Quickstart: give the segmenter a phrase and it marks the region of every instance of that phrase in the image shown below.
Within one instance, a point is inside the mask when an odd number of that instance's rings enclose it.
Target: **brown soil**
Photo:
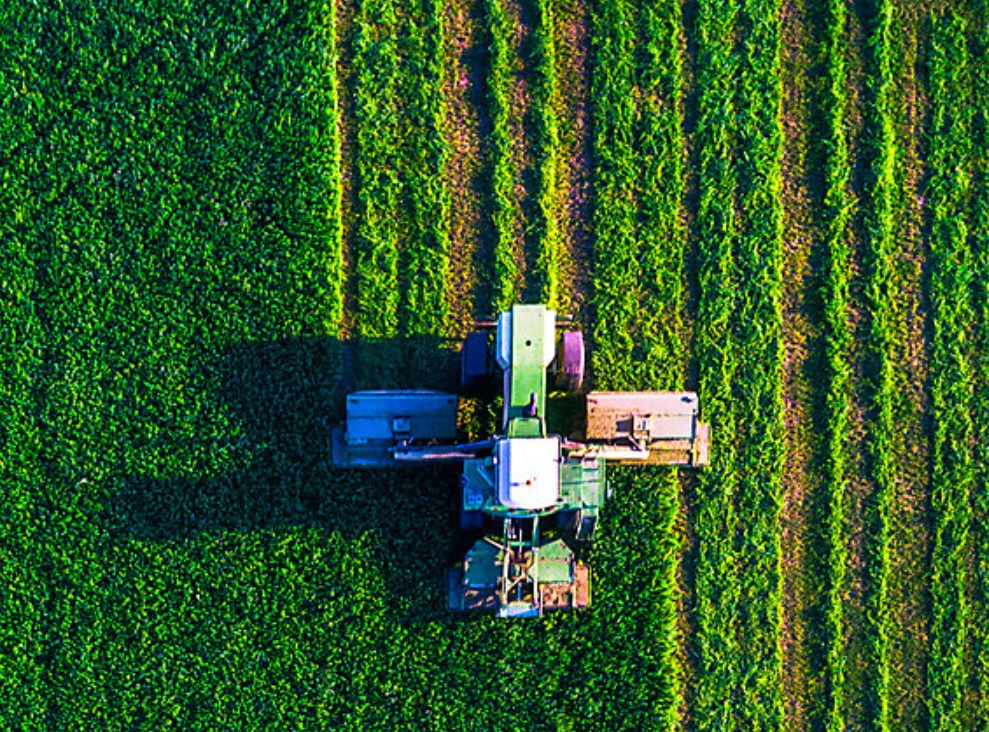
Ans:
[[[590,92],[590,64],[589,13],[586,0],[557,5],[555,36],[558,62],[559,99],[558,114],[561,148],[559,177],[563,209],[561,213],[560,230],[563,247],[560,264],[559,308],[561,312],[577,315],[583,313],[591,298],[592,248],[590,214],[591,162],[592,135],[589,104]]]
[[[782,517],[784,690],[787,729],[807,730],[814,705],[823,692],[822,677],[812,666],[816,627],[809,616],[821,604],[820,561],[814,551],[817,544],[815,508],[822,485],[813,463],[820,448],[820,423],[814,423],[815,411],[819,409],[821,380],[809,372],[819,356],[816,352],[820,337],[819,308],[815,291],[820,282],[813,251],[817,236],[814,201],[819,200],[819,192],[811,189],[814,184],[820,189],[819,178],[812,178],[813,163],[808,141],[814,137],[811,119],[813,101],[809,74],[812,68],[810,30],[811,2],[795,0],[782,7],[782,49],[784,148],[783,173],[784,240],[784,296],[783,335],[785,347],[784,376],[786,455]]]
[[[852,385],[854,398],[850,419],[851,443],[848,464],[849,483],[845,509],[848,558],[847,592],[845,596],[844,615],[847,643],[843,712],[848,729],[862,729],[866,725],[864,692],[866,676],[869,672],[869,657],[864,635],[866,588],[866,530],[864,520],[867,502],[874,487],[868,476],[866,448],[867,410],[866,381],[861,351],[853,354],[855,371]],[[867,173],[864,161],[869,148],[865,130],[868,102],[866,90],[867,28],[865,21],[869,12],[864,2],[858,2],[849,14],[849,64],[848,105],[849,155],[855,166],[852,188],[856,202],[850,234],[853,260],[850,287],[852,305],[849,322],[856,343],[865,343],[868,324],[865,302],[865,253],[867,246],[863,205],[867,201],[865,188]]]
[[[487,306],[480,302],[479,281],[475,267],[485,230],[489,227],[483,202],[486,194],[486,170],[482,148],[484,139],[491,126],[487,115],[485,76],[487,65],[486,35],[482,14],[483,9],[477,0],[451,0],[446,6],[445,20],[447,37],[448,73],[446,94],[451,153],[447,172],[451,196],[451,250],[448,301],[450,305],[450,330],[460,335],[471,329],[473,319],[486,314],[476,310]]]
[[[927,42],[925,28],[928,9],[907,5],[901,14],[902,46],[897,55],[903,59],[899,90],[902,101],[897,143],[902,154],[899,172],[903,202],[894,271],[895,290],[900,296],[894,302],[895,351],[893,356],[899,400],[895,406],[898,437],[896,460],[899,467],[896,496],[892,505],[890,602],[892,621],[890,664],[895,671],[891,676],[891,728],[916,729],[926,725],[925,699],[929,612],[927,604],[927,559],[930,545],[928,425],[924,414],[929,400],[926,344],[928,316],[924,268],[928,252],[924,205],[921,193],[924,187],[925,125],[928,106],[919,62]]]

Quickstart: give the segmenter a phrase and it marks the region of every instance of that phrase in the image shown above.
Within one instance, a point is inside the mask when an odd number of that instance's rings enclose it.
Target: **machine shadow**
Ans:
[[[356,389],[417,388],[456,391],[459,361],[458,342],[434,337],[418,336],[372,341],[344,341],[328,338],[300,338],[238,344],[206,361],[204,383],[216,385],[216,398],[233,416],[239,431],[216,437],[221,444],[245,456],[243,468],[212,477],[176,479],[129,475],[105,515],[110,534],[152,541],[181,541],[201,534],[308,527],[332,531],[354,540],[372,531],[387,591],[408,606],[410,576],[423,586],[411,595],[430,607],[409,608],[418,616],[444,613],[443,573],[457,543],[457,499],[459,466],[449,465],[375,471],[333,470],[329,462],[332,428],[345,420],[345,394]]]

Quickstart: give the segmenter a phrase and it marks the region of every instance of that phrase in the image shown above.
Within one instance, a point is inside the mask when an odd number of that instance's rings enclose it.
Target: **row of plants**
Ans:
[[[825,650],[824,655],[825,684],[824,721],[827,732],[840,732],[845,729],[845,685],[846,627],[844,607],[848,570],[846,491],[849,487],[851,430],[852,334],[849,321],[851,256],[850,225],[852,202],[850,188],[852,175],[847,131],[849,74],[847,59],[848,9],[842,0],[829,0],[827,5],[826,36],[826,148],[824,210],[826,214],[823,303],[824,345],[827,383],[824,402],[826,433],[823,468],[827,509],[824,529],[827,583],[823,617]]]
[[[354,63],[356,70],[354,82],[355,150],[354,174],[358,208],[354,237],[358,332],[366,339],[393,336],[399,328],[399,264],[401,191],[400,175],[402,132],[399,104],[404,76],[400,67],[399,23],[394,0],[373,0],[361,3],[355,22]]]
[[[868,436],[866,442],[868,473],[873,488],[866,507],[866,607],[864,631],[868,662],[865,693],[867,723],[874,729],[884,732],[890,728],[890,648],[891,614],[889,603],[890,565],[890,514],[895,488],[895,445],[893,349],[895,340],[892,319],[892,266],[896,249],[897,158],[896,60],[894,46],[894,2],[881,0],[869,30],[868,84],[871,173],[867,194],[871,211],[866,221],[865,280],[865,302],[868,321],[865,341],[867,373]]]
[[[403,182],[404,199],[410,203],[411,210],[408,231],[402,242],[403,326],[410,333],[439,335],[443,330],[448,310],[446,290],[449,270],[451,214],[451,196],[445,173],[451,155],[444,92],[449,71],[446,67],[446,39],[443,3],[438,0],[423,0],[409,3],[406,14],[418,20],[409,24],[409,55],[404,61],[403,74],[405,79],[414,80],[412,98],[408,100],[409,130],[409,150],[402,160],[407,173]]]
[[[561,235],[559,220],[560,214],[560,137],[557,110],[559,103],[558,76],[558,61],[555,41],[554,0],[536,0],[536,18],[533,30],[532,96],[534,124],[533,143],[536,149],[537,205],[534,220],[530,228],[531,235],[536,243],[536,258],[533,269],[532,291],[538,294],[538,301],[554,309],[558,307],[560,281]]]
[[[519,282],[520,273],[515,251],[516,247],[515,221],[519,205],[517,198],[517,185],[520,175],[515,162],[511,130],[513,67],[512,52],[510,41],[512,26],[505,7],[506,0],[486,0],[487,26],[491,34],[490,61],[487,83],[492,128],[489,141],[492,164],[492,188],[491,217],[493,241],[493,277],[492,308],[496,313],[508,309],[517,299],[520,291]]]
[[[682,322],[686,310],[685,271],[686,230],[683,218],[686,143],[683,131],[684,40],[682,34],[682,8],[676,1],[639,4],[640,51],[637,58],[639,108],[637,118],[638,157],[640,162],[638,246],[643,286],[640,314],[640,350],[637,356],[643,364],[639,387],[647,389],[678,390],[685,388],[686,370],[684,366],[688,339]],[[659,475],[650,474],[639,477],[656,498],[657,526],[655,549],[659,559],[644,640],[654,658],[652,669],[656,676],[655,729],[674,730],[682,727],[681,713],[684,701],[683,637],[678,628],[681,595],[678,578],[683,539],[678,523],[680,483],[675,470]]]
[[[696,627],[696,680],[691,710],[698,730],[737,728],[735,699],[741,689],[744,660],[738,645],[736,622],[740,614],[739,559],[735,544],[740,522],[734,504],[739,482],[736,466],[739,458],[739,423],[733,390],[738,364],[734,327],[739,283],[735,252],[740,227],[735,199],[739,173],[736,164],[736,81],[740,65],[734,42],[738,15],[736,3],[706,0],[698,4],[695,25],[697,110],[695,140],[698,192],[696,218],[698,297],[695,333],[695,351],[698,363],[700,398],[712,427],[711,464],[698,478],[697,509],[694,526],[697,543],[693,610]]]
[[[591,86],[594,205],[591,218],[595,244],[593,252],[593,292],[595,315],[591,333],[593,342],[592,368],[595,374],[607,375],[614,388],[630,388],[633,377],[633,357],[636,347],[633,329],[639,315],[639,264],[636,231],[637,212],[635,194],[638,170],[635,147],[635,101],[634,12],[629,1],[616,0],[592,8],[591,29],[593,64]]]
[[[734,379],[732,408],[738,421],[739,448],[733,468],[738,477],[736,512],[746,527],[738,536],[738,648],[743,658],[739,691],[741,703],[736,714],[739,726],[746,729],[781,729],[784,716],[782,638],[783,613],[781,520],[784,464],[782,294],[783,245],[782,168],[783,132],[782,127],[781,20],[778,0],[746,0],[740,6],[740,62],[737,83],[737,169],[740,227],[734,250],[738,281],[736,310],[732,319],[738,364]]]
[[[594,7],[592,21],[593,62],[591,88],[594,151],[592,220],[594,229],[594,374],[597,389],[683,389],[685,341],[680,318],[685,308],[682,271],[686,237],[682,214],[684,138],[682,132],[682,44],[679,4],[614,2]],[[606,507],[604,523],[592,562],[599,587],[590,638],[608,638],[588,656],[588,676],[604,666],[621,686],[609,690],[610,703],[596,705],[588,720],[590,728],[665,730],[678,729],[683,701],[683,675],[680,658],[678,567],[682,540],[677,527],[679,484],[675,470],[611,468],[615,497]]]
[[[962,714],[963,697],[968,683],[969,583],[970,536],[973,519],[971,495],[975,486],[976,466],[974,459],[972,409],[974,372],[969,343],[974,317],[972,306],[972,257],[966,213],[969,205],[972,116],[967,23],[957,13],[944,13],[933,17],[929,67],[932,121],[929,158],[932,174],[926,190],[932,216],[930,288],[932,313],[931,360],[931,393],[933,412],[933,452],[932,481],[933,545],[931,557],[931,652],[928,670],[928,695],[932,730],[960,730],[968,728]]]

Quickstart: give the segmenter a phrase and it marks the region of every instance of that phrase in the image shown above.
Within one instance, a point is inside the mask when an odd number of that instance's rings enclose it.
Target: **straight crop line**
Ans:
[[[741,683],[741,660],[736,629],[740,597],[737,581],[738,561],[734,539],[739,526],[733,498],[738,483],[735,469],[737,426],[732,390],[738,364],[731,324],[735,315],[737,275],[734,251],[738,230],[735,194],[737,175],[735,164],[735,117],[734,86],[739,62],[733,50],[738,7],[728,0],[701,0],[698,4],[696,25],[697,51],[696,89],[698,102],[696,141],[699,170],[699,195],[697,215],[699,297],[695,346],[699,364],[700,396],[712,425],[712,465],[701,475],[698,493],[699,505],[695,527],[698,543],[695,596],[698,662],[693,714],[698,730],[719,730],[736,728],[735,698]]]
[[[561,239],[559,219],[560,211],[560,179],[559,175],[560,153],[559,127],[556,112],[558,101],[558,67],[554,36],[553,0],[536,0],[537,19],[534,31],[533,100],[535,111],[535,129],[536,161],[538,180],[536,220],[533,225],[537,246],[537,257],[534,269],[534,291],[538,292],[539,301],[554,309],[558,306],[560,273]]]
[[[491,140],[493,163],[492,179],[493,195],[492,221],[494,232],[494,256],[493,311],[498,312],[508,309],[516,300],[519,293],[519,269],[515,256],[515,220],[519,205],[516,192],[516,185],[520,175],[514,162],[510,124],[512,68],[509,40],[511,25],[504,6],[505,0],[487,0],[488,25],[491,33],[491,62],[488,91],[492,110],[492,125]]]
[[[638,74],[638,155],[642,163],[638,195],[639,207],[638,243],[642,277],[640,374],[637,381],[647,388],[682,389],[685,349],[681,324],[685,305],[683,271],[686,237],[683,213],[685,142],[683,132],[683,50],[681,5],[675,0],[641,3],[639,14],[641,59]],[[682,641],[677,628],[678,598],[677,574],[680,538],[676,528],[678,481],[674,473],[641,477],[655,487],[662,533],[661,558],[649,643],[654,654],[658,677],[655,717],[660,721],[656,728],[669,731],[681,728],[680,710],[683,705],[683,670],[680,666],[679,647]]]
[[[892,351],[894,339],[891,317],[893,251],[896,241],[895,203],[897,195],[896,163],[897,159],[894,58],[892,39],[894,31],[894,0],[879,0],[870,40],[873,143],[872,185],[869,197],[873,213],[868,222],[866,301],[870,320],[866,346],[871,361],[870,406],[872,414],[867,446],[874,492],[867,509],[867,586],[865,634],[871,668],[867,676],[866,700],[870,727],[880,732],[889,731],[890,641],[889,578],[890,574],[890,508],[895,488],[893,395],[894,383]]]
[[[635,226],[636,221],[635,179],[637,168],[633,145],[635,121],[634,91],[634,40],[631,8],[626,0],[594,3],[592,15],[592,51],[594,62],[591,87],[594,169],[594,207],[592,221],[595,241],[593,257],[595,310],[593,370],[607,380],[609,388],[630,388],[632,384],[632,359],[635,343],[631,329],[638,316],[638,263]]]
[[[848,233],[851,204],[849,188],[851,173],[846,125],[848,74],[846,55],[848,24],[846,4],[843,0],[829,0],[827,8],[827,159],[825,173],[825,207],[829,221],[826,236],[824,311],[825,353],[828,380],[825,404],[827,432],[824,470],[828,506],[826,531],[827,559],[827,592],[824,615],[825,648],[825,727],[828,732],[844,731],[845,675],[844,670],[846,649],[844,604],[848,559],[846,544],[847,525],[845,492],[848,486],[848,462],[850,438],[851,383],[852,371],[850,361],[852,335],[849,320],[849,275],[851,255]]]
[[[450,157],[450,139],[446,124],[445,77],[445,33],[442,0],[412,0],[410,17],[421,17],[423,21],[410,23],[410,54],[405,60],[403,76],[409,83],[414,103],[410,105],[410,152],[405,162],[407,173],[402,185],[411,207],[411,225],[405,245],[402,268],[406,282],[401,308],[403,312],[402,325],[411,334],[441,334],[444,330],[448,308],[446,292],[450,260],[451,196],[445,173]]]
[[[357,326],[362,337],[379,338],[395,335],[398,325],[398,217],[400,184],[398,170],[399,123],[396,102],[398,91],[398,45],[395,30],[398,25],[393,0],[368,0],[361,4],[357,25],[359,30],[356,42],[356,163],[357,193],[360,216],[356,229]]]
[[[928,669],[928,691],[932,730],[959,732],[966,727],[962,718],[962,699],[968,676],[966,653],[969,624],[967,584],[972,518],[971,499],[975,481],[972,412],[974,374],[968,344],[974,318],[971,303],[971,257],[966,219],[970,190],[970,138],[972,123],[972,102],[968,94],[969,66],[966,23],[956,13],[933,15],[930,72],[933,126],[930,143],[931,179],[927,190],[932,213],[931,268],[930,288],[933,317],[931,384],[933,407],[933,481],[931,502],[934,522],[934,543],[931,560],[932,637],[930,665]]]
[[[686,231],[683,215],[685,144],[683,129],[683,61],[682,12],[679,2],[668,1],[642,4],[643,53],[641,63],[638,126],[639,156],[643,166],[640,182],[639,248],[643,274],[643,296],[641,316],[644,376],[655,388],[680,389],[684,368],[682,317],[684,306],[683,264],[686,245]]]
[[[782,256],[782,78],[780,66],[781,22],[779,0],[744,0],[741,4],[741,44],[743,50],[738,87],[739,136],[738,149],[739,203],[744,216],[736,250],[739,302],[734,320],[740,361],[733,402],[742,430],[736,469],[739,475],[738,512],[746,517],[747,529],[739,534],[739,585],[740,595],[739,644],[743,657],[738,718],[742,729],[779,730],[783,725],[782,654],[782,550],[780,521],[783,499],[784,432],[783,423]]]

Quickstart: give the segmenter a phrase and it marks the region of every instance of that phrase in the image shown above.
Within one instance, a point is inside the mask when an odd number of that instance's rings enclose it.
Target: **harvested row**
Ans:
[[[953,13],[934,17],[930,69],[931,96],[933,101],[930,158],[932,176],[928,189],[933,220],[931,243],[931,295],[933,315],[932,356],[933,443],[932,508],[934,515],[934,544],[931,559],[931,594],[932,598],[931,659],[928,671],[928,691],[932,730],[972,729],[962,715],[963,694],[968,682],[967,636],[969,629],[968,587],[970,534],[973,519],[970,496],[975,484],[972,413],[973,371],[968,344],[973,318],[971,303],[971,257],[966,216],[970,187],[970,141],[973,103],[969,95],[969,62],[967,44],[967,23]]]
[[[825,532],[826,542],[827,591],[823,616],[825,648],[824,659],[825,679],[824,721],[827,732],[839,732],[844,729],[846,635],[844,605],[848,567],[846,499],[849,471],[851,428],[850,420],[852,371],[851,363],[852,335],[849,322],[851,249],[849,239],[849,225],[851,216],[849,143],[846,130],[848,73],[846,57],[848,20],[846,4],[841,0],[829,0],[827,7],[826,71],[827,77],[827,149],[824,204],[828,221],[825,240],[824,330],[827,383],[825,401],[827,434],[823,469],[825,477],[827,510]]]
[[[537,200],[536,218],[532,225],[532,235],[536,242],[536,259],[533,269],[532,290],[538,301],[554,309],[558,307],[561,256],[559,159],[560,153],[560,137],[557,117],[558,93],[558,62],[554,37],[554,0],[536,0],[537,17],[534,30],[533,99],[535,122],[534,144],[536,148]]]
[[[739,477],[737,513],[748,518],[738,546],[740,622],[738,647],[743,657],[738,721],[741,729],[780,729],[783,722],[782,660],[782,558],[780,516],[783,499],[782,248],[782,150],[780,48],[780,10],[778,0],[748,0],[741,5],[740,20],[743,52],[738,83],[738,150],[739,207],[743,214],[741,230],[736,246],[738,274],[738,306],[733,320],[738,358],[733,405],[740,427],[740,448],[734,466]]]
[[[739,526],[733,498],[739,482],[736,474],[738,426],[734,406],[733,384],[738,363],[732,326],[737,304],[735,296],[737,277],[734,249],[738,233],[735,193],[738,177],[734,161],[735,80],[739,64],[734,51],[734,34],[737,18],[736,4],[719,0],[704,0],[698,3],[695,31],[697,42],[697,124],[695,137],[698,177],[698,200],[696,216],[697,261],[699,290],[695,350],[698,362],[700,397],[712,426],[712,465],[699,477],[698,506],[695,523],[698,547],[695,571],[696,685],[691,712],[698,730],[736,728],[734,697],[742,683],[741,656],[737,643],[735,624],[739,609],[738,564],[734,541]]]
[[[511,28],[505,7],[505,0],[487,0],[488,25],[491,35],[491,60],[488,81],[492,126],[490,137],[492,164],[492,189],[493,263],[494,277],[492,293],[492,311],[498,312],[508,309],[517,299],[519,292],[518,282],[520,273],[515,251],[515,223],[518,206],[516,187],[521,172],[516,169],[510,125],[512,66],[509,38]]]
[[[867,223],[866,274],[866,306],[869,320],[866,344],[870,418],[868,443],[869,473],[873,488],[866,515],[866,579],[867,587],[865,631],[869,670],[866,676],[866,718],[871,727],[882,732],[889,730],[890,696],[890,630],[891,616],[889,603],[890,559],[890,509],[895,488],[893,393],[894,383],[892,352],[894,341],[891,320],[891,273],[896,237],[895,205],[897,194],[896,162],[897,157],[894,56],[892,45],[894,0],[880,0],[874,25],[871,29],[869,91],[871,99],[870,121],[873,131],[871,177],[868,198],[872,213]]]

